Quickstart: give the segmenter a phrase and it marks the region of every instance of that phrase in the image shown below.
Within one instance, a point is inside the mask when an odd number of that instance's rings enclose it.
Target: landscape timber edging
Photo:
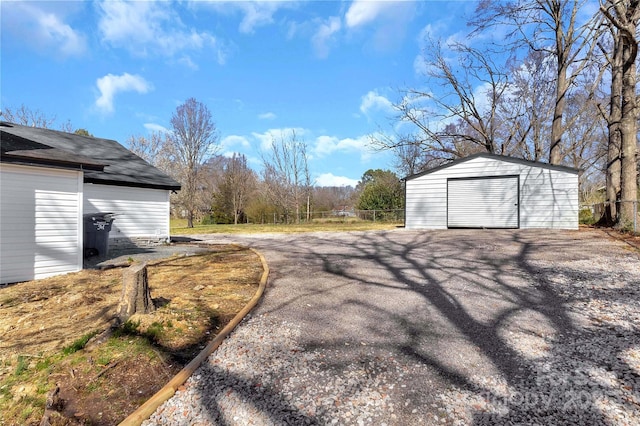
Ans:
[[[248,248],[258,256],[262,264],[263,270],[258,289],[254,295],[247,304],[194,359],[179,372],[162,388],[148,400],[120,423],[119,426],[139,426],[155,412],[157,408],[174,395],[176,391],[196,370],[220,345],[224,340],[235,328],[246,315],[256,306],[263,294],[266,286],[269,274],[269,268],[265,258],[262,254],[253,248]]]

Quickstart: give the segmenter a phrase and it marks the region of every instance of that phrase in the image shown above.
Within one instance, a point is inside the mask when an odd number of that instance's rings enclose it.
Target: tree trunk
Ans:
[[[621,134],[621,186],[620,225],[625,227],[634,221],[634,209],[633,202],[637,202],[637,121],[638,117],[636,95],[636,67],[635,63],[637,48],[637,40],[626,37],[623,41],[624,45],[623,54],[624,58],[623,73],[622,105]],[[632,28],[635,35],[635,24]]]
[[[563,114],[565,109],[566,99],[566,95],[568,90],[567,73],[567,65],[564,63],[564,54],[558,54],[558,69],[556,85],[556,97],[551,132],[551,140],[549,158],[549,164],[558,165],[562,163],[561,146],[563,131]]]
[[[614,92],[612,86],[612,105],[621,105],[619,125],[620,143],[619,153],[620,161],[620,203],[616,224],[620,227],[626,227],[634,222],[634,205],[637,201],[638,190],[637,185],[637,122],[638,116],[636,92],[637,79],[635,62],[637,57],[638,49],[637,29],[640,18],[640,0],[622,1],[610,0],[600,6],[601,11],[613,27],[614,47],[617,54],[612,69],[613,79],[618,73],[621,77],[620,82],[621,87],[619,91]],[[612,170],[612,175],[610,180],[608,169],[607,182],[607,196],[612,198],[615,183],[615,170]],[[616,141],[615,136],[609,135],[610,149],[614,150],[611,155],[615,154],[616,147],[611,148],[611,140]],[[613,99],[619,93],[622,99]],[[612,158],[608,155],[608,159],[611,165]],[[614,116],[609,122],[616,121]]]
[[[146,263],[139,265],[135,265],[128,268],[123,272],[123,288],[118,309],[118,316],[121,321],[125,322],[134,314],[146,314],[154,311],[155,309],[150,293],[147,276],[147,268]]]
[[[562,23],[563,15],[563,7],[560,1],[553,0],[544,2],[548,8],[551,17],[554,23],[555,45],[557,73],[555,97],[554,115],[552,121],[550,150],[549,153],[549,163],[555,165],[562,163],[562,139],[564,128],[563,117],[566,105],[566,97],[569,83],[567,78],[568,68],[568,58],[570,54],[571,46],[571,37],[569,33],[565,34],[565,30]],[[567,31],[572,31],[572,28],[567,28]],[[566,39],[568,44],[564,43]]]
[[[610,112],[608,122],[608,134],[607,162],[606,175],[606,202],[604,220],[608,225],[616,223],[618,219],[617,203],[620,199],[621,166],[620,161],[621,140],[620,127],[620,122],[622,113],[621,109],[622,103],[621,99],[622,93],[622,54],[621,41],[619,37],[614,37],[614,49],[611,67],[611,97]]]

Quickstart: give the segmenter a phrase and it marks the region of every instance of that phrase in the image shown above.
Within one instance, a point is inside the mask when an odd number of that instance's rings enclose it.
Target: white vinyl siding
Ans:
[[[0,283],[6,283],[30,280],[82,270],[82,172],[39,167],[19,166],[0,163]]]
[[[447,213],[448,227],[483,228],[518,228],[519,223],[518,206],[518,177],[493,177],[489,178],[448,179],[447,204],[448,209]]]
[[[115,218],[108,238],[169,238],[169,228],[170,206],[169,199],[170,191],[166,190],[139,188],[93,184],[84,184],[84,213],[115,213]]]
[[[578,174],[536,165],[485,157],[477,157],[406,181],[406,228],[447,229],[447,179],[456,178],[484,177],[512,175],[519,176],[520,204],[520,228],[541,228],[578,229]]]

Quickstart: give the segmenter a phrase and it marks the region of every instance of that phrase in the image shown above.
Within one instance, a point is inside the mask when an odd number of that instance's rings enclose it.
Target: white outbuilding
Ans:
[[[109,235],[109,247],[114,248],[128,248],[160,244],[169,241],[170,192],[180,190],[180,184],[125,148],[116,141],[51,130],[0,122],[0,284],[31,280],[80,270],[83,266],[84,244],[84,214],[113,213],[116,219]]]
[[[579,200],[578,181],[579,170],[572,168],[530,161],[487,153],[479,153],[405,178],[405,228],[412,229],[482,228],[526,229],[531,228],[566,229],[578,229]]]

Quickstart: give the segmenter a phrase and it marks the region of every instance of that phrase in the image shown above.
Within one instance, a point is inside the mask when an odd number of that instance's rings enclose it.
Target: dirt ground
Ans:
[[[86,270],[73,274],[17,284],[0,288],[0,425],[40,424],[48,394],[58,386],[60,390],[50,420],[53,425],[79,424],[108,425],[117,424],[158,390],[199,352],[242,308],[255,293],[262,273],[262,266],[257,256],[246,248],[230,245],[212,246],[209,252],[149,262],[149,284],[156,311],[148,315],[135,315],[108,338],[96,342],[89,339],[112,326],[122,288],[123,267],[104,270]]]

